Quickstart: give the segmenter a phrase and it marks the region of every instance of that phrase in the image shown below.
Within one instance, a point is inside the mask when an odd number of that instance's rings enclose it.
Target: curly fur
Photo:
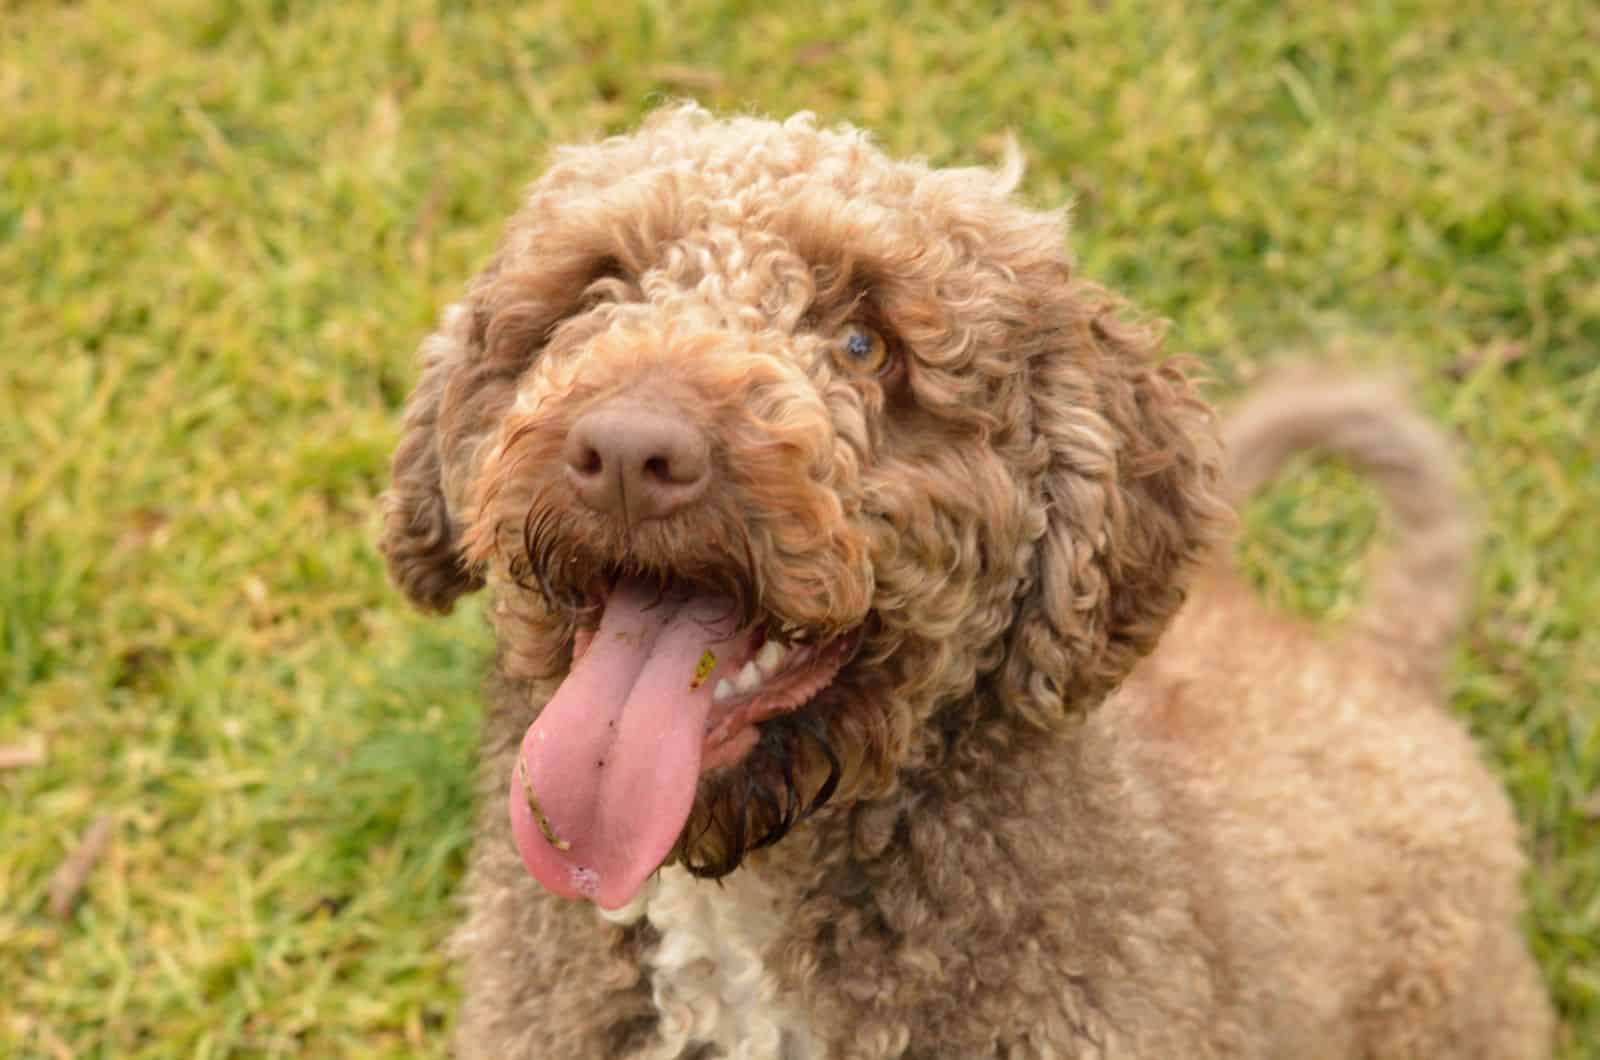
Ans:
[[[424,371],[404,422],[381,542],[397,584],[435,610],[487,581],[500,649],[484,748],[482,834],[469,876],[461,1050],[467,1056],[1098,1057],[1542,1056],[1549,1015],[1516,929],[1519,858],[1507,805],[1459,728],[1432,705],[1431,675],[1461,600],[1458,589],[1429,590],[1430,631],[1409,640],[1352,637],[1336,647],[1263,610],[1218,564],[1205,564],[1227,524],[1226,494],[1254,488],[1290,450],[1329,442],[1414,498],[1399,498],[1402,557],[1380,576],[1374,614],[1422,585],[1461,585],[1466,538],[1453,532],[1447,454],[1405,409],[1356,389],[1305,418],[1309,388],[1287,388],[1234,423],[1232,485],[1224,481],[1210,413],[1176,361],[1158,359],[1159,334],[1073,270],[1060,245],[1061,219],[1012,202],[1015,171],[945,170],[885,158],[860,132],[669,108],[633,134],[560,151],[510,223],[497,254],[423,349]],[[510,849],[502,799],[518,740],[569,663],[593,580],[620,571],[696,583],[725,593],[746,620],[852,639],[853,656],[831,685],[791,715],[765,723],[756,751],[706,781],[657,889],[621,924],[542,893]],[[623,392],[672,402],[711,439],[715,488],[670,519],[620,526],[576,503],[560,472],[562,439],[584,410]],[[868,377],[833,357],[830,339],[848,321],[866,322],[889,338],[893,368]]]

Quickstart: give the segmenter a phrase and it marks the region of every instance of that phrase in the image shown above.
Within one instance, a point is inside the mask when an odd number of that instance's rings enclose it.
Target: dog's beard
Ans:
[[[797,825],[825,806],[838,790],[845,769],[824,725],[808,706],[767,720],[759,724],[759,740],[742,761],[705,779],[675,853],[678,863],[695,876],[716,878],[736,870],[747,854],[780,841]]]

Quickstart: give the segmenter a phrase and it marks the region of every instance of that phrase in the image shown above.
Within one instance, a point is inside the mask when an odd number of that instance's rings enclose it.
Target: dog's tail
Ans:
[[[1460,470],[1443,435],[1414,411],[1397,387],[1380,379],[1333,376],[1302,368],[1286,372],[1254,393],[1222,423],[1227,455],[1226,481],[1231,500],[1238,506],[1262,487],[1296,451],[1321,450],[1342,457],[1373,482],[1384,499],[1394,525],[1393,541],[1369,578],[1365,601],[1355,620],[1357,626],[1388,641],[1424,672],[1435,674],[1466,610],[1474,535],[1469,508],[1459,486]]]

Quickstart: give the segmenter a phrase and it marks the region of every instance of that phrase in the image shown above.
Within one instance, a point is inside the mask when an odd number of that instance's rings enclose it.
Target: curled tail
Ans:
[[[1426,673],[1436,673],[1466,610],[1474,532],[1465,498],[1459,487],[1459,469],[1447,441],[1437,429],[1415,412],[1396,386],[1378,379],[1321,375],[1305,369],[1286,373],[1255,392],[1223,421],[1223,434],[1227,452],[1226,489],[1237,506],[1261,488],[1297,451],[1316,450],[1343,457],[1379,489],[1391,517],[1393,539],[1372,574],[1355,625],[1386,640]]]

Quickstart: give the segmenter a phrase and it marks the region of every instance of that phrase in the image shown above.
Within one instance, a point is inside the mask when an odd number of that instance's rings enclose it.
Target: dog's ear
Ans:
[[[391,487],[382,498],[383,524],[379,541],[391,578],[421,609],[447,613],[458,597],[483,585],[482,574],[464,565],[459,542],[460,532],[444,490],[445,425],[441,423],[441,407],[466,368],[468,342],[466,313],[458,308],[450,312],[439,330],[421,345],[422,375],[407,404],[399,442],[392,461]]]
[[[1069,281],[1054,292],[1028,360],[1036,446],[1044,465],[1034,511],[1037,539],[1030,580],[1022,589],[999,686],[1006,700],[1033,723],[1050,729],[1080,716],[1110,692],[1153,645],[1183,600],[1189,566],[1210,547],[1229,516],[1218,485],[1219,453],[1213,416],[1177,363],[1157,361],[1160,329],[1120,319],[1118,302],[1093,284]]]

